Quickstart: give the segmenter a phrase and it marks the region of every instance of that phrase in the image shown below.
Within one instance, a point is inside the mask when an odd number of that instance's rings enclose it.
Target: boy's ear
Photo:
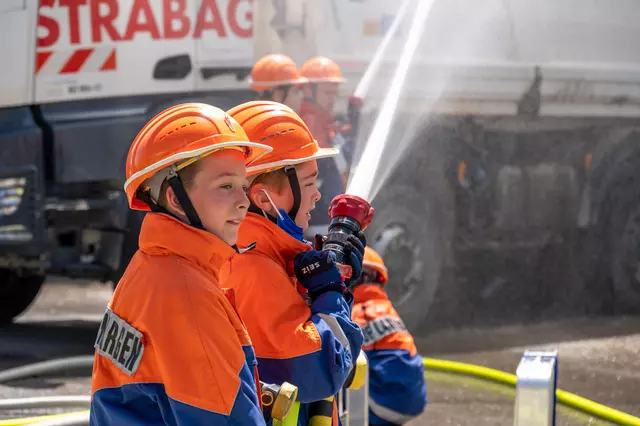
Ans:
[[[166,199],[167,209],[172,213],[176,215],[184,221],[186,221],[186,215],[172,187],[168,186],[166,190]]]
[[[262,183],[258,183],[249,187],[248,196],[250,200],[255,206],[264,211],[269,212],[274,209],[273,208],[269,200],[263,190],[268,190],[266,185]]]

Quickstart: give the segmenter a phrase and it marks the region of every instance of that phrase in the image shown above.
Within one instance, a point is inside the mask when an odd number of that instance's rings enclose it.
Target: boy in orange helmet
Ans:
[[[352,319],[362,327],[364,338],[363,350],[367,356],[369,365],[369,424],[390,426],[404,424],[423,413],[427,403],[426,387],[422,359],[418,354],[413,338],[406,328],[385,292],[384,288],[389,278],[388,271],[380,255],[368,246],[364,253],[363,270],[361,276],[353,287],[355,301],[352,312]]]
[[[322,181],[319,187],[324,199],[318,206],[320,213],[315,216],[306,235],[325,234],[329,223],[329,218],[327,213],[330,201],[337,195],[344,192],[352,160],[360,112],[361,100],[355,97],[349,98],[349,125],[345,126],[339,125],[336,121],[333,112],[338,93],[339,86],[345,81],[339,66],[329,58],[321,56],[316,56],[305,62],[301,68],[300,73],[307,81],[304,87],[304,96],[300,109],[300,115],[322,148],[334,147],[339,148],[340,154],[334,157],[332,161],[323,162],[319,165]]]
[[[284,104],[295,110],[300,108],[302,85],[307,82],[307,79],[301,76],[296,64],[290,57],[280,54],[268,54],[257,61],[252,70],[250,78],[250,86],[252,90],[258,93],[258,98],[262,100],[270,100]]]
[[[149,212],[144,219],[139,239],[139,248],[127,268],[114,293],[103,318],[95,344],[96,349],[92,379],[91,425],[140,425],[265,424],[258,397],[255,355],[248,335],[232,304],[219,284],[220,267],[234,254],[239,227],[248,210],[246,167],[272,148],[250,141],[240,125],[222,110],[206,104],[190,103],[173,106],[158,114],[146,124],[133,141],[127,157],[125,190],[130,208]]]
[[[362,337],[359,327],[351,320],[350,305],[352,299],[330,252],[313,250],[302,236],[314,211],[314,205],[321,198],[316,186],[318,170],[316,161],[334,156],[338,150],[320,148],[307,127],[292,109],[274,102],[257,101],[243,104],[228,111],[243,127],[251,139],[275,148],[247,169],[252,180],[248,193],[251,203],[250,212],[240,228],[239,243],[244,244],[257,243],[254,249],[232,259],[223,270],[224,282],[235,290],[237,307],[252,338],[258,359],[258,368],[263,381],[272,382],[288,381],[299,388],[298,399],[301,403],[299,425],[306,425],[313,414],[333,418],[333,426],[338,424],[335,402],[323,399],[333,397],[345,384],[360,352]],[[365,242],[363,235],[349,237],[346,248],[348,263],[353,269],[353,281],[359,275]]]

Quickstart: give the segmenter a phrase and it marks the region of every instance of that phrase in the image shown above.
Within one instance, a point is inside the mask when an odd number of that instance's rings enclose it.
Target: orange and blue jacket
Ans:
[[[210,233],[188,226],[167,215],[149,212],[143,221],[138,248],[109,303],[98,333],[92,379],[92,396],[90,412],[90,425],[176,425],[185,426],[209,424],[257,425],[265,424],[257,394],[256,358],[247,332],[232,304],[232,299],[219,286],[219,268],[235,253],[234,249]]]
[[[258,360],[258,369],[262,380],[269,383],[290,382],[299,388],[298,399],[301,403],[298,425],[307,425],[309,416],[309,403],[336,395],[343,386],[361,349],[363,338],[360,329],[351,319],[350,307],[341,293],[333,291],[320,295],[313,303],[308,304],[298,286],[292,266],[295,255],[300,252],[309,251],[311,247],[291,237],[267,218],[250,212],[240,227],[239,244],[245,246],[255,241],[257,246],[252,250],[236,256],[223,268],[221,276],[226,285],[234,289],[237,308],[251,336]],[[338,424],[336,409],[334,404],[334,425]]]
[[[406,423],[422,413],[427,405],[427,397],[422,358],[418,355],[414,340],[397,313],[383,288],[376,284],[362,284],[354,288],[354,304],[352,312],[352,319],[361,326],[364,337],[363,349],[368,358],[369,368],[369,423],[379,425],[398,425]]]

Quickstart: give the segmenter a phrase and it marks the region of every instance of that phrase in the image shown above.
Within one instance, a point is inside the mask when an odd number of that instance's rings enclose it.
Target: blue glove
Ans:
[[[366,236],[361,232],[354,235],[350,235],[347,239],[347,242],[344,247],[345,254],[345,258],[344,260],[347,265],[351,266],[352,270],[352,276],[344,282],[349,287],[357,282],[362,272],[362,267],[364,254],[366,243]]]
[[[335,255],[328,251],[320,251],[310,250],[310,251],[298,253],[294,259],[294,270],[297,278],[301,285],[308,290],[310,299],[314,300],[320,295],[329,291],[336,291],[343,293],[347,289],[341,279],[341,275],[334,260]]]

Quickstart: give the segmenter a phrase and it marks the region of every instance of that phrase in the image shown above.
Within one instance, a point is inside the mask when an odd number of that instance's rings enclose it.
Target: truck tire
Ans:
[[[12,320],[23,312],[30,306],[37,296],[46,277],[38,275],[20,276],[14,271],[7,269],[0,269],[0,325],[4,325],[12,322]]]
[[[417,330],[426,318],[440,280],[442,264],[442,252],[440,232],[435,219],[433,209],[417,192],[400,185],[386,187],[383,192],[372,201],[375,211],[373,222],[367,230],[368,244],[382,256],[389,271],[390,279],[385,288],[397,311],[409,330]]]

